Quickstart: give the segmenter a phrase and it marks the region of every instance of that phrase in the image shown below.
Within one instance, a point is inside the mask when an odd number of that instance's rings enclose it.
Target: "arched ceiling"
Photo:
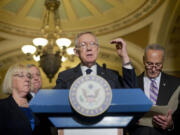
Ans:
[[[161,43],[167,49],[167,53],[169,56],[165,62],[164,69],[170,73],[180,75],[180,64],[176,64],[180,59],[179,53],[174,53],[180,51],[180,11],[180,1],[178,0],[125,0],[60,0],[61,4],[58,12],[61,18],[62,37],[64,36],[73,40],[77,33],[83,31],[91,31],[95,33],[99,40],[101,49],[98,60],[99,64],[106,63],[107,67],[115,69],[120,71],[121,61],[115,52],[114,46],[109,46],[109,41],[114,38],[122,37],[128,42],[128,51],[134,65],[138,74],[143,71],[142,57],[144,48],[150,43]],[[1,75],[0,82],[2,82],[5,72],[9,66],[15,63],[33,63],[38,64],[31,60],[27,60],[23,53],[21,51],[22,44],[32,44],[32,40],[34,37],[41,36],[42,19],[45,12],[44,0],[1,0],[0,3],[0,77]],[[60,71],[76,65],[79,61],[76,57],[73,62],[69,61],[62,64]],[[42,71],[43,77],[44,87],[49,88],[54,87],[57,74],[52,83],[48,83],[48,80]]]
[[[77,32],[81,31],[90,30],[94,32],[98,35],[100,35],[113,32],[126,27],[133,24],[138,21],[147,16],[159,7],[163,2],[163,0],[134,0],[136,1],[128,0],[61,0],[61,4],[58,12],[61,18],[61,26],[63,31],[66,36],[73,37]],[[2,0],[0,8],[1,8],[0,17],[1,15],[0,28],[5,31],[25,36],[31,36],[33,37],[37,35],[41,34],[39,30],[42,25],[42,20],[45,10],[44,4],[45,0]]]

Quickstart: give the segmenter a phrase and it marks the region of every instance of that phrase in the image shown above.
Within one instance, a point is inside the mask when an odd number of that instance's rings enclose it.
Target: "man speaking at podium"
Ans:
[[[74,50],[77,57],[78,56],[81,62],[81,63],[76,66],[76,67],[63,71],[64,72],[59,73],[56,83],[55,89],[69,89],[74,81],[79,77],[83,75],[89,74],[94,75],[98,75],[104,78],[110,85],[112,89],[117,88],[134,88],[136,85],[136,77],[134,69],[132,65],[131,64],[130,59],[127,52],[125,40],[124,42],[123,39],[119,38],[113,40],[109,43],[117,45],[116,46],[117,52],[120,57],[122,58],[123,66],[123,77],[121,77],[117,71],[106,69],[106,65],[102,67],[96,63],[96,60],[98,56],[99,50],[99,45],[97,39],[93,33],[89,32],[84,32],[79,34],[78,34],[75,40],[75,46]]]

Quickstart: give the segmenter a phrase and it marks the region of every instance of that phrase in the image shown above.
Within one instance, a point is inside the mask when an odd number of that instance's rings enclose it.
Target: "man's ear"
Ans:
[[[74,50],[75,55],[78,56],[79,56],[79,49],[75,47]]]

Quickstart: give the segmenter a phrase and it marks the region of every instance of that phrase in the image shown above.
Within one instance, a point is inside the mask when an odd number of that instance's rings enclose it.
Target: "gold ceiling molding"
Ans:
[[[123,18],[121,18],[121,19],[110,24],[95,28],[93,28],[93,31],[98,35],[106,34],[122,29],[132,25],[140,21],[149,15],[161,5],[164,1],[162,0],[149,0],[145,1],[144,5],[131,14],[130,14],[127,16]]]
[[[0,37],[0,41],[6,40],[2,37]]]
[[[169,43],[174,46],[176,46],[180,44],[180,13],[179,13],[176,18],[173,26],[170,33],[169,34]]]
[[[139,7],[136,7],[136,9],[130,11],[124,9],[123,9],[122,13],[121,11],[118,7],[118,6],[111,9],[110,10],[100,14],[97,16],[89,16],[85,19],[81,19],[81,18],[73,20],[73,22],[70,18],[69,21],[62,21],[62,27],[63,31],[62,36],[65,36],[73,39],[77,32],[84,31],[88,31],[86,30],[92,31],[97,35],[101,35],[113,32],[127,27],[136,23],[149,15],[161,5],[164,1],[165,0],[139,0]],[[5,32],[23,36],[32,37],[38,36],[42,34],[41,33],[37,27],[40,24],[34,23],[39,21],[36,20],[36,21],[32,23],[32,26],[28,26],[24,25],[22,26],[12,22],[7,22],[1,19],[0,24],[0,31],[4,31]],[[24,22],[31,21],[34,19],[25,18]],[[112,13],[114,13],[116,17],[112,19]],[[36,27],[32,27],[36,24],[37,24]],[[3,14],[6,13],[3,10]],[[131,5],[133,9],[133,4]],[[3,15],[1,14],[0,14],[1,17]],[[123,2],[127,4],[125,1]],[[128,13],[127,15],[126,10]],[[120,1],[119,4],[121,4]],[[30,24],[30,22],[27,23]]]
[[[11,34],[15,34],[21,36],[32,37],[36,37],[41,35],[42,34],[39,29],[38,31],[35,29],[30,29],[23,27],[19,27],[14,25],[10,25],[6,23],[0,21],[0,31],[6,32]]]

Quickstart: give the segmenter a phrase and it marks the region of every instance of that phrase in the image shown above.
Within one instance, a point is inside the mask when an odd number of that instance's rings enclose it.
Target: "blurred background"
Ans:
[[[165,47],[166,51],[166,57],[164,65],[164,71],[175,76],[180,77],[180,0],[0,0],[0,87],[2,84],[4,76],[9,66],[16,63],[31,64],[32,63],[40,67],[43,83],[43,88],[51,89],[55,86],[55,82],[57,78],[58,72],[73,67],[79,63],[78,58],[70,51],[74,46],[74,39],[77,33],[85,31],[92,31],[98,38],[100,46],[100,52],[98,62],[101,66],[104,62],[108,68],[117,70],[121,73],[121,68],[122,64],[121,60],[117,54],[114,46],[109,44],[110,40],[119,37],[126,39],[128,52],[137,74],[140,74],[144,68],[142,59],[144,48],[149,44],[154,43],[158,43]],[[40,46],[44,41],[36,44],[33,39],[39,37],[45,38],[47,42],[45,47]],[[67,38],[71,41],[67,47],[65,43],[58,45],[64,41],[55,42],[60,38]],[[25,45],[31,45],[31,49],[23,53],[22,48]],[[35,61],[33,56],[40,57],[40,61]],[[0,98],[7,96],[0,91]],[[35,49],[34,52],[27,52],[32,49]]]

